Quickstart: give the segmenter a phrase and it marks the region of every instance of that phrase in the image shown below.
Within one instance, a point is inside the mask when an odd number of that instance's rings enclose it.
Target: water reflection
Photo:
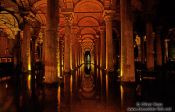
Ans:
[[[92,64],[88,63],[86,65],[85,63],[84,71],[85,69],[85,74],[90,74],[91,70],[91,65]]]
[[[89,65],[84,65],[71,74],[67,75],[63,75],[63,84],[56,86],[51,86],[47,85],[43,86],[38,86],[36,79],[31,77],[33,77],[37,75],[29,74],[23,75],[23,76],[4,84],[0,82],[0,112],[9,112],[7,111],[14,112],[121,112],[121,105],[126,105],[127,108],[127,103],[124,103],[126,99],[125,95],[129,93],[124,93],[123,87],[119,83],[114,81],[115,79],[111,77],[111,75],[105,73],[99,69],[98,69],[91,64],[87,64]],[[132,101],[131,103],[136,103]],[[130,88],[133,89],[135,88]]]

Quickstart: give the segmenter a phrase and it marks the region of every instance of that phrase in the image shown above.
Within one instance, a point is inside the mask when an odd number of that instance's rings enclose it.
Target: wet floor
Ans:
[[[24,75],[17,77],[9,79],[11,80],[1,81],[0,84],[0,112],[124,112],[139,109],[137,108],[141,106],[144,110],[146,107],[155,108],[161,108],[167,111],[173,111],[174,101],[174,96],[172,92],[173,86],[167,85],[162,84],[161,86],[153,81],[145,81],[139,86],[132,84],[126,84],[120,83],[117,78],[117,74],[107,74],[91,65],[85,65],[87,66],[82,65],[81,67],[74,72],[70,74],[64,75],[61,84],[57,86],[39,85],[35,81],[31,81],[31,74]]]

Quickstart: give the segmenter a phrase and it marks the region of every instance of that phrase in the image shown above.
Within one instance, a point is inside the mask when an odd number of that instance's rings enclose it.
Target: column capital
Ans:
[[[112,18],[115,12],[114,10],[104,10],[103,15],[105,22],[111,22],[112,20]]]
[[[72,24],[73,23],[74,13],[72,12],[63,12],[62,15],[64,16],[65,20],[65,24]]]

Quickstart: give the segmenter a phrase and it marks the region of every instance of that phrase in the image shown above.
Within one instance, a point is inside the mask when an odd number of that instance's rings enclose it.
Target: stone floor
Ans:
[[[138,85],[130,83],[122,83],[117,80],[117,74],[107,74],[91,65],[92,66],[82,66],[74,72],[63,76],[62,83],[56,86],[43,85],[39,84],[35,81],[31,81],[31,74],[23,75],[16,77],[0,81],[0,112],[116,112],[139,111],[151,111],[149,112],[158,111],[166,112],[174,111],[175,102],[174,81],[159,81],[147,79],[144,80]]]

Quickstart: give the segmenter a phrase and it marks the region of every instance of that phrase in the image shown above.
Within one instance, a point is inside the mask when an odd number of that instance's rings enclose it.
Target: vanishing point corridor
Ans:
[[[175,79],[175,0],[0,0],[0,112],[148,112],[175,112],[175,93],[174,91]]]

